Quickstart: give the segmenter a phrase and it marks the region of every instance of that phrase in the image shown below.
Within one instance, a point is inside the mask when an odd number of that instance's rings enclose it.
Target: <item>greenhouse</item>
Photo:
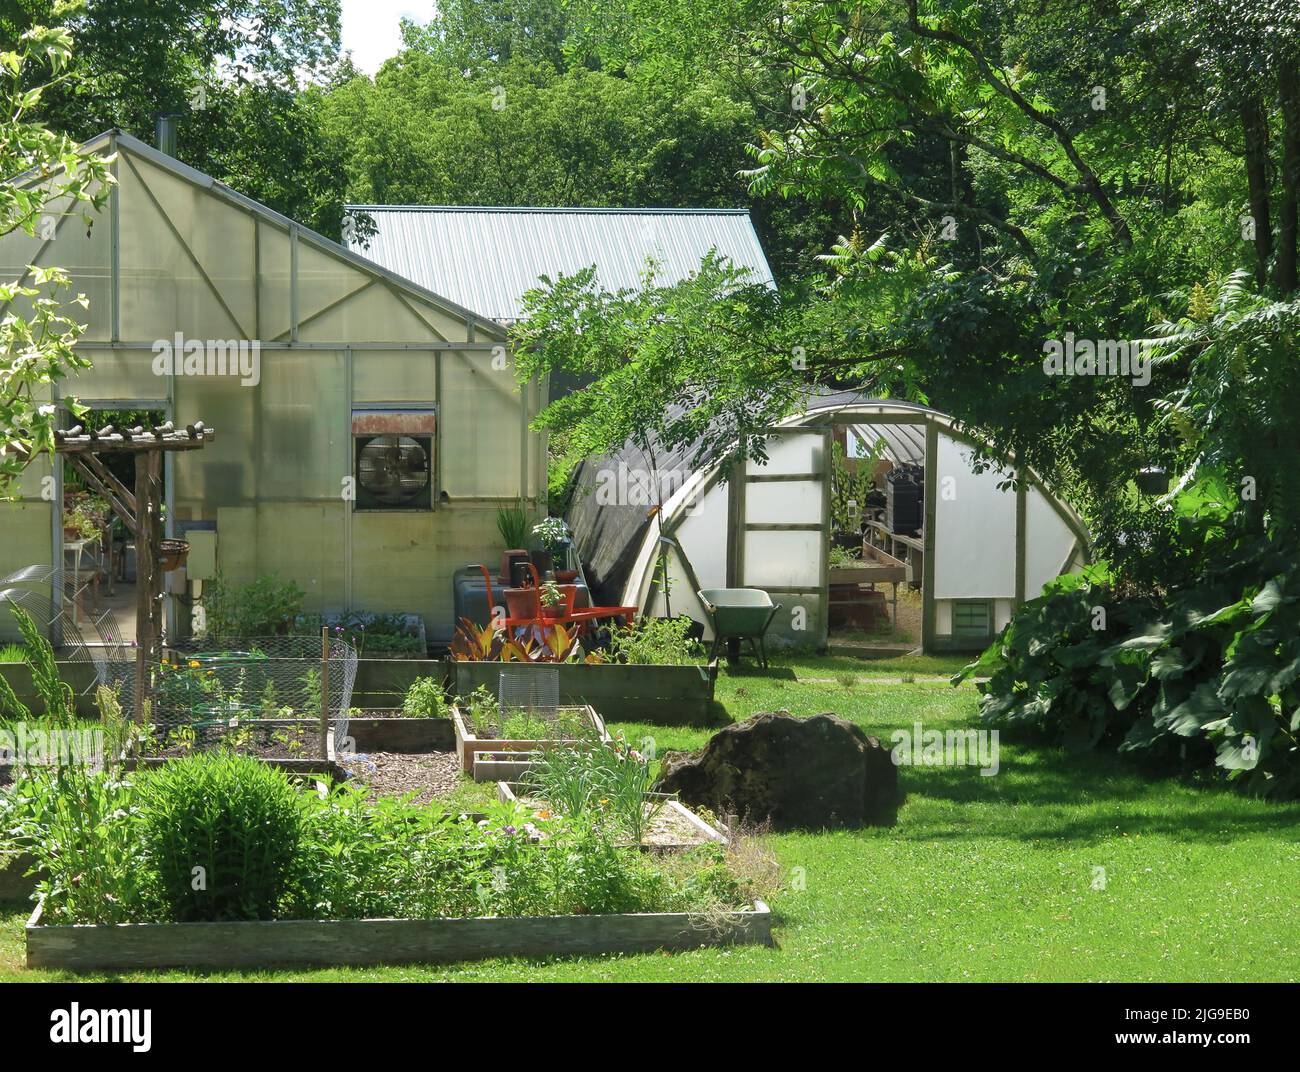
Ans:
[[[187,565],[167,574],[166,622],[169,635],[184,636],[193,600],[216,572],[238,583],[271,573],[304,589],[306,610],[351,608],[422,616],[433,634],[451,635],[452,572],[496,546],[495,512],[502,503],[534,499],[545,486],[545,451],[526,425],[544,401],[541,384],[519,390],[500,326],[368,261],[125,133],[111,131],[81,147],[86,153],[113,154],[116,184],[104,209],[84,223],[81,213],[53,204],[34,237],[15,232],[0,240],[0,273],[26,279],[27,265],[64,267],[88,303],[77,351],[92,364],[56,388],[92,409],[82,422],[92,430],[108,423],[203,425],[217,433],[205,449],[167,458],[162,476],[166,535],[191,544]],[[61,565],[75,587],[88,555],[98,554],[97,606],[131,606],[131,547],[87,538],[76,526],[77,480],[43,454],[23,475],[19,501],[0,504],[0,577],[32,565]],[[103,565],[110,549],[119,561]]]
[[[1062,573],[1076,570],[1089,560],[1089,538],[1076,513],[1029,472],[1019,474],[977,464],[978,440],[940,411],[908,403],[842,393],[817,395],[767,439],[767,463],[749,462],[730,472],[688,447],[647,458],[637,447],[582,463],[569,518],[593,588],[606,601],[640,605],[652,614],[687,614],[709,627],[710,617],[698,594],[701,590],[745,587],[765,590],[781,607],[770,624],[769,641],[820,648],[834,638],[836,627],[891,613],[882,587],[894,585],[891,639],[927,651],[982,649],[1010,618],[1015,607]],[[916,594],[917,620],[911,631],[899,621],[897,587],[901,583]],[[833,505],[836,481],[858,473],[865,495]],[[857,557],[832,556],[837,541]],[[890,473],[915,478],[891,484]]]

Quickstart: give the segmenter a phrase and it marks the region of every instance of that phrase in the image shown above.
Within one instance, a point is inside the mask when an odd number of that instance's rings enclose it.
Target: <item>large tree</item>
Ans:
[[[326,141],[318,116],[319,96],[303,91],[310,85],[328,85],[339,73],[339,1],[333,0],[155,0],[147,5],[135,0],[24,0],[25,10],[11,16],[9,33],[32,21],[66,26],[73,41],[75,59],[71,77],[43,97],[41,116],[48,125],[82,141],[115,126],[152,142],[156,116],[165,113],[178,116],[178,154],[189,164],[304,223],[335,236],[339,235],[346,179],[341,162],[341,147]]]

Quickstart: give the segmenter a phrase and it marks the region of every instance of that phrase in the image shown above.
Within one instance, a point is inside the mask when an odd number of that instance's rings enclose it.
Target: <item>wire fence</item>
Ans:
[[[178,741],[186,748],[200,748],[217,743],[229,744],[233,733],[254,751],[276,751],[268,745],[277,744],[292,757],[295,753],[314,754],[315,731],[325,711],[338,750],[347,734],[348,717],[357,669],[357,651],[342,639],[329,639],[327,659],[322,639],[303,635],[247,638],[206,638],[168,647],[151,700],[150,721],[164,741]]]

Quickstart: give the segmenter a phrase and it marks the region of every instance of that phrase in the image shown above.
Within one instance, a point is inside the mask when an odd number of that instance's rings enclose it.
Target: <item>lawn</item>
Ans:
[[[128,979],[247,978],[329,980],[728,980],[1294,980],[1300,977],[1300,939],[1292,919],[1300,882],[1300,804],[1277,805],[1172,781],[1148,781],[1123,759],[1100,755],[1079,756],[1003,740],[999,774],[985,778],[972,768],[902,768],[906,798],[897,827],[854,832],[782,834],[770,839],[791,886],[774,899],[779,947],[538,962],[491,961],[448,967],[207,974],[172,972],[124,974]],[[734,718],[782,707],[801,715],[831,710],[881,737],[921,720],[927,729],[969,725],[976,714],[976,692],[923,678],[947,674],[956,661],[866,664],[847,659],[797,659],[774,665],[770,674],[723,674],[718,695]],[[23,906],[0,908],[0,980],[68,978],[65,973],[27,972],[21,968]],[[658,750],[695,747],[707,740],[710,730],[612,723],[630,739],[653,737]]]

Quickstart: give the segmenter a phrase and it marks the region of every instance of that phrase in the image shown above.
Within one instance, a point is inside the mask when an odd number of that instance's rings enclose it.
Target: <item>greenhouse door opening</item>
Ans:
[[[125,524],[113,511],[105,494],[104,481],[93,485],[67,458],[62,461],[62,484],[60,550],[63,567],[64,612],[88,645],[128,647],[136,640],[137,578],[135,541]],[[91,410],[79,423],[98,431],[109,425],[118,430],[136,427],[153,428],[167,420],[164,402],[100,403],[84,402]],[[135,488],[135,457],[125,453],[107,453],[94,459],[93,466],[100,467],[128,490]]]

